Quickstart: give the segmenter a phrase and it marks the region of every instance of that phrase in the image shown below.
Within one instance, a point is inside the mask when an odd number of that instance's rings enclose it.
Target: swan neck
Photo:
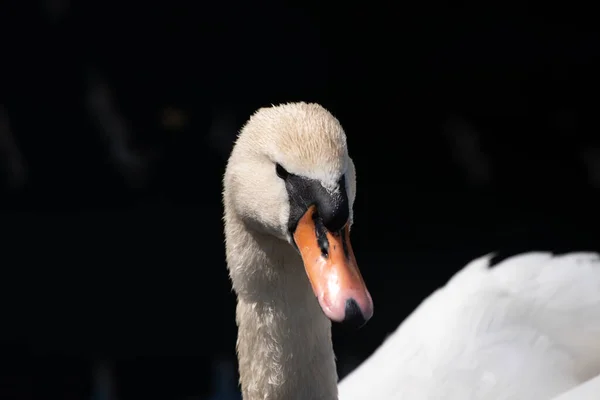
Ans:
[[[250,232],[238,226],[234,228],[226,226],[226,239],[228,266],[237,298],[236,316],[238,327],[237,351],[243,399],[248,400],[318,400],[337,400],[337,374],[331,336],[331,324],[321,311],[311,288],[300,257],[289,244],[273,237]]]

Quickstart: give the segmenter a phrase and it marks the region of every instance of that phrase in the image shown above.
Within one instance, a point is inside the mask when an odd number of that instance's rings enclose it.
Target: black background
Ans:
[[[359,179],[352,244],[376,306],[375,317],[359,332],[347,332],[334,326],[334,341],[342,375],[370,354],[420,301],[471,259],[495,250],[502,257],[528,250],[598,250],[600,147],[597,113],[599,36],[595,14],[574,2],[555,5],[505,1],[497,6],[478,3],[455,5],[427,2],[390,3],[254,2],[138,2],[49,0],[45,2],[4,2],[1,7],[0,100],[27,173],[19,184],[11,184],[11,166],[2,169],[1,314],[1,398],[89,398],[94,367],[99,360],[109,360],[121,399],[205,397],[215,386],[210,367],[215,356],[235,359],[235,302],[225,268],[221,216],[220,181],[235,133],[256,108],[288,101],[318,101],[336,115],[345,128]],[[103,129],[90,108],[90,93],[99,86],[108,88],[115,111],[126,121],[128,151],[146,156],[146,169],[120,168],[109,152],[118,130]],[[164,122],[168,110],[184,117],[181,125]],[[7,129],[0,132],[0,156],[5,142]]]

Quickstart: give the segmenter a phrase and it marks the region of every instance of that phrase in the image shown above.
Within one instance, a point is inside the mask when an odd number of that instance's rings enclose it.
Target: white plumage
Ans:
[[[339,384],[340,400],[395,399],[426,400],[433,399],[459,400],[480,399],[548,400],[571,389],[600,374],[600,257],[594,253],[574,253],[558,256],[547,253],[528,253],[509,258],[490,269],[490,255],[473,261],[451,279],[448,283],[425,300],[399,327],[372,356]],[[589,399],[574,392],[573,397],[561,397],[560,400]],[[589,389],[596,399],[600,399],[600,385],[597,391]]]

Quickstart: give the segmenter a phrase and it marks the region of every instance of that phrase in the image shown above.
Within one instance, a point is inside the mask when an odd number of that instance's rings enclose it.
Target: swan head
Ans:
[[[362,325],[373,315],[373,303],[356,263],[348,233],[353,221],[353,206],[356,190],[354,165],[348,154],[346,136],[338,120],[319,104],[292,103],[257,110],[242,128],[230,156],[224,178],[224,194],[226,213],[232,213],[243,222],[248,229],[275,237],[296,249],[300,256],[313,290],[325,315],[333,321]],[[245,270],[230,271],[233,279],[235,274],[253,273]]]

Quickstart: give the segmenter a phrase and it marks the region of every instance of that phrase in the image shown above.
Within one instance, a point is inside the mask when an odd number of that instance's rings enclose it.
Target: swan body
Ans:
[[[363,399],[396,400],[501,400],[541,400],[564,394],[560,400],[590,400],[565,393],[600,374],[600,262],[597,253],[577,253],[559,256],[543,253],[527,253],[489,267],[490,255],[473,261],[421,304],[369,359],[338,385],[331,336],[331,321],[363,325],[373,315],[373,302],[358,269],[349,238],[354,215],[352,209],[356,193],[355,171],[340,122],[319,104],[293,103],[257,110],[242,129],[229,158],[223,180],[223,199],[227,265],[237,299],[236,318],[238,326],[237,352],[243,400],[354,400]]]
[[[493,267],[489,267],[490,255],[473,261],[451,279],[448,283],[425,300],[378,349],[375,353],[342,381],[339,390],[340,400],[377,399],[541,399],[550,399],[577,386],[600,373],[600,258],[594,253],[575,253],[559,256],[543,253],[527,253],[510,258]],[[599,390],[594,398],[600,398]]]

